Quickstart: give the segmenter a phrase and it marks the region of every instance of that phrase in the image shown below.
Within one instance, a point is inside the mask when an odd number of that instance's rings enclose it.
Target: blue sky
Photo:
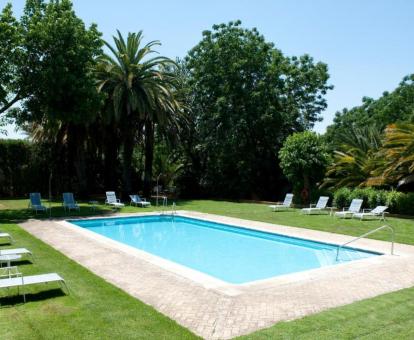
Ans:
[[[159,50],[164,55],[172,58],[185,56],[188,50],[200,41],[202,31],[208,29],[214,24],[240,19],[246,28],[257,27],[267,40],[272,42],[288,56],[308,53],[317,61],[323,61],[329,65],[330,81],[335,87],[327,96],[328,108],[323,114],[324,120],[314,128],[319,132],[324,132],[327,125],[331,123],[335,112],[343,108],[359,105],[363,96],[378,97],[386,90],[394,89],[405,74],[414,73],[414,46],[413,42],[414,30],[412,23],[414,16],[414,1],[406,0],[368,0],[360,1],[352,0],[342,1],[316,0],[286,1],[266,0],[216,0],[202,1],[178,0],[172,1],[160,0],[156,1],[138,0],[73,0],[75,11],[87,24],[95,22],[106,40],[110,39],[118,28],[122,33],[143,30],[147,40],[159,40],[163,43]],[[20,15],[25,2],[24,0],[12,0],[16,15]],[[0,0],[0,6],[2,9],[7,1]]]

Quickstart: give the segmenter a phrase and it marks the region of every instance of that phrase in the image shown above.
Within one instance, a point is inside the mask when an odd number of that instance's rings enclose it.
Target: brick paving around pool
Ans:
[[[351,246],[387,254],[348,263],[286,275],[242,285],[233,285],[222,282],[131,247],[119,243],[73,225],[63,220],[32,220],[19,224],[27,231],[114,285],[151,306],[206,339],[226,339],[245,334],[270,326],[280,321],[287,321],[382,294],[414,286],[414,246],[395,244],[395,255],[389,255],[391,244],[386,242],[362,238]],[[311,230],[188,211],[177,211],[178,215],[192,217],[329,243],[341,244],[354,238],[349,236]],[[140,214],[118,214],[123,217],[154,214],[153,212]]]

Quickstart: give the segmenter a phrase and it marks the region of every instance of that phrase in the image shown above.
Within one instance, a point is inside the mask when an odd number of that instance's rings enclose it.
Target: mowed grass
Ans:
[[[192,339],[197,337],[173,321],[103,280],[21,229],[16,223],[29,218],[48,218],[44,213],[36,215],[27,209],[27,200],[0,200],[0,230],[11,232],[17,242],[12,247],[25,247],[33,251],[36,256],[36,262],[32,264],[26,260],[19,263],[20,270],[25,274],[57,272],[65,278],[71,291],[71,295],[65,295],[57,285],[40,285],[25,290],[28,294],[26,304],[22,304],[22,297],[5,298],[5,291],[0,291],[0,339],[64,339],[68,338],[83,339]],[[414,339],[414,287],[338,308],[333,309],[295,321],[279,323],[271,328],[248,335],[245,339],[384,339]],[[272,223],[287,225],[352,235],[357,235],[383,224],[378,221],[339,220],[326,215],[304,216],[296,210],[285,212],[272,212],[265,204],[238,203],[222,201],[193,200],[177,202],[177,209],[192,210]],[[390,218],[386,221],[396,229],[396,242],[414,244],[414,223],[412,219]],[[68,213],[64,212],[59,202],[53,202],[52,207],[52,216],[104,215],[111,212],[111,208],[101,205],[93,212],[88,204],[81,204],[81,211]],[[137,212],[157,210],[157,206],[145,209],[126,206],[121,212]],[[385,232],[373,235],[374,238],[389,240],[389,234]],[[1,249],[10,248],[10,245],[2,245]]]
[[[7,339],[183,339],[192,339],[196,338],[192,333],[149,306],[130,296],[66,257],[59,252],[30,235],[15,224],[1,224],[1,230],[11,233],[17,242],[11,246],[2,245],[1,249],[16,247],[25,247],[31,250],[35,255],[35,264],[25,261],[17,263],[21,272],[26,275],[54,272],[59,273],[66,281],[70,291],[70,295],[65,295],[58,284],[38,285],[25,288],[27,303],[23,304],[22,296],[16,296],[17,289],[10,290],[14,297],[6,297],[6,290],[0,291],[0,339]]]

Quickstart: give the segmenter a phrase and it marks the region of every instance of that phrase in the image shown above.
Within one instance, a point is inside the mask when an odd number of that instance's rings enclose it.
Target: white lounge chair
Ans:
[[[134,204],[136,205],[140,205],[142,207],[146,207],[151,205],[151,203],[145,200],[147,199],[143,198],[142,198],[138,195],[129,195],[131,200],[130,205]]]
[[[120,208],[125,206],[124,205],[120,200],[116,198],[116,196],[115,192],[109,191],[111,192],[106,192],[106,198],[107,196],[105,203],[106,204],[110,205],[116,208]]]
[[[342,211],[335,212],[335,216],[342,218],[352,217],[354,214],[360,212],[363,201],[362,199],[353,199],[351,202],[350,206],[348,209],[344,208],[343,209]]]
[[[20,293],[20,289],[22,289],[26,286],[37,284],[45,283],[45,284],[57,282],[60,283],[61,287],[65,286],[67,293],[69,294],[68,288],[64,280],[61,276],[56,273],[52,273],[42,274],[38,275],[24,276],[16,270],[14,273],[10,271],[18,267],[7,267],[8,273],[7,275],[0,275],[7,278],[0,278],[0,288],[9,288],[16,287],[19,289],[18,293]],[[26,297],[23,291],[23,297],[25,303],[26,301]]]
[[[12,249],[0,249],[0,256],[7,255],[27,255],[31,257],[32,262],[34,262],[34,257],[32,253],[32,252],[25,248],[16,248]]]
[[[354,218],[358,218],[361,220],[362,220],[367,217],[372,217],[377,218],[377,217],[381,220],[385,220],[386,209],[387,211],[388,207],[386,206],[377,206],[377,207],[371,210],[369,209],[365,209],[361,212],[355,213],[353,215]]]
[[[29,206],[33,211],[34,209],[36,213],[36,215],[38,211],[42,211],[46,212],[47,211],[47,207],[41,204],[41,197],[40,193],[30,193],[29,197],[30,199]]]
[[[69,192],[65,192],[67,193],[63,193],[63,203],[62,203],[65,210],[80,210],[80,208],[74,198],[73,193]]]
[[[0,238],[7,238],[9,239],[9,243],[14,243],[14,239],[13,238],[9,233],[1,232],[0,233]]]
[[[274,210],[273,211],[281,210],[290,208],[292,204],[293,198],[293,194],[291,193],[286,194],[284,201],[282,202],[284,203],[279,203],[275,205],[269,205],[270,208]]]
[[[329,197],[327,196],[320,196],[318,201],[316,205],[314,204],[310,204],[310,207],[301,209],[301,212],[305,214],[312,214],[313,212],[317,213],[326,210],[329,199]]]

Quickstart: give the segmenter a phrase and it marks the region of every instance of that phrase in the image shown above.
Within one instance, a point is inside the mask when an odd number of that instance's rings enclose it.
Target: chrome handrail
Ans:
[[[337,251],[336,257],[336,261],[338,261],[339,253],[340,249],[349,244],[360,239],[365,237],[378,231],[383,229],[387,228],[391,230],[391,255],[394,255],[394,243],[395,233],[394,228],[389,225],[384,225],[382,226],[377,228],[366,233],[347,242],[343,244],[338,246]]]

